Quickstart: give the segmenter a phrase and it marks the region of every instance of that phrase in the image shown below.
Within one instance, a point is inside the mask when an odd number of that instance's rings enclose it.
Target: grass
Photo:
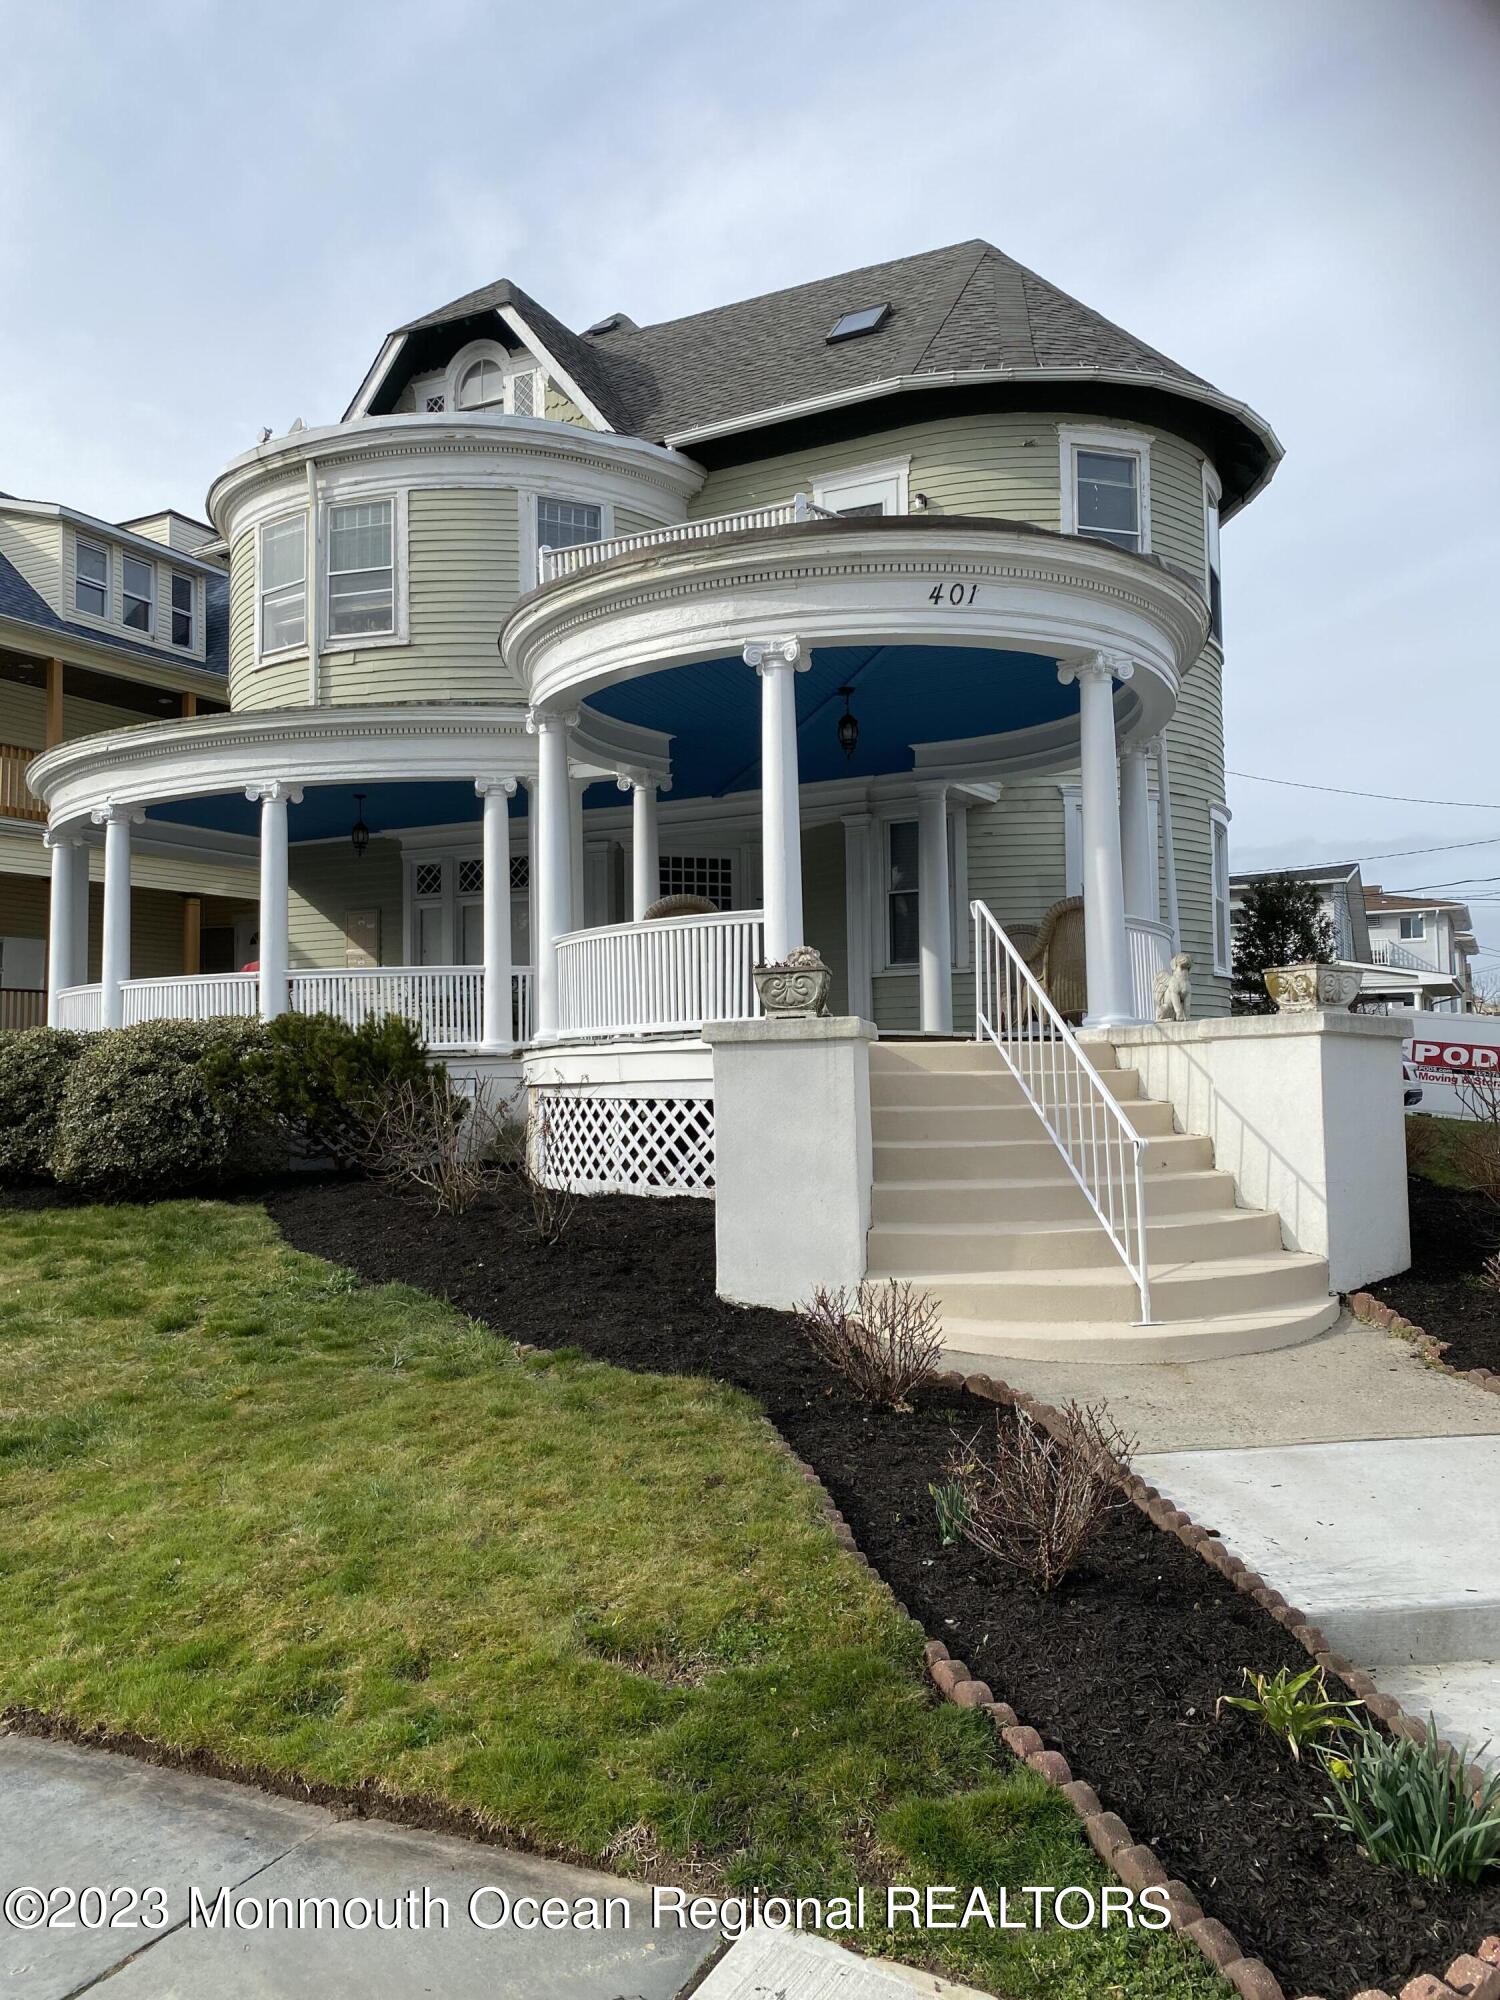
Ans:
[[[919,1672],[920,1635],[870,1575],[838,1549],[802,1481],[747,1398],[704,1382],[631,1374],[573,1355],[519,1359],[505,1343],[426,1296],[401,1287],[360,1288],[349,1273],[287,1249],[259,1208],[187,1202],[0,1214],[0,1707],[10,1704],[315,1783],[356,1786],[471,1814],[501,1837],[657,1878],[832,1896],[864,1883],[1097,1884],[1103,1879],[1064,1802],[997,1748],[985,1719],[931,1700]],[[925,1952],[908,1937],[867,1940],[1023,2000],[1193,2000],[1227,1990],[1179,1939],[1110,1933],[950,1933]]]
[[[1473,1190],[1474,1183],[1463,1157],[1463,1145],[1473,1132],[1473,1123],[1462,1119],[1419,1113],[1407,1116],[1406,1127],[1408,1162],[1409,1169],[1441,1187],[1459,1190]]]

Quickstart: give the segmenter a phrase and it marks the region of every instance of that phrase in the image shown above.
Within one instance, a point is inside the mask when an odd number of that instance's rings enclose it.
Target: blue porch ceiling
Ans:
[[[363,816],[374,836],[393,828],[480,822],[483,808],[471,782],[447,781],[375,784],[365,788]],[[290,840],[301,841],[347,836],[358,812],[353,789],[341,786],[308,786],[301,803],[288,806]],[[147,819],[253,836],[259,835],[259,807],[240,793],[152,806]],[[526,814],[526,794],[520,787],[509,803],[512,817]]]
[[[800,776],[805,782],[900,773],[914,768],[911,744],[1011,733],[1064,719],[1078,713],[1078,688],[1058,683],[1055,659],[1032,654],[973,648],[883,646],[815,649],[809,669],[795,677]],[[740,658],[730,657],[635,678],[589,697],[589,707],[621,720],[670,733],[674,797],[715,796],[759,788],[760,682]],[[844,708],[839,686],[851,685],[860,734],[855,755],[847,760],[837,740],[836,723]]]

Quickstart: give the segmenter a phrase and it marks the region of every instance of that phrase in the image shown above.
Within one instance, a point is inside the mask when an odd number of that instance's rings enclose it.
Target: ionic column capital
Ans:
[[[475,778],[475,793],[482,799],[498,794],[507,798],[515,795],[517,788],[517,779],[512,776]]]
[[[670,776],[658,775],[643,769],[631,767],[621,767],[616,774],[617,788],[623,792],[665,793],[671,790],[672,781]]]
[[[541,735],[563,733],[576,727],[579,720],[578,710],[560,711],[544,711],[533,708],[528,710],[525,723],[526,734]]]
[[[1059,682],[1064,685],[1086,681],[1128,682],[1134,675],[1134,663],[1121,652],[1099,651],[1075,661],[1060,662],[1057,669]]]
[[[744,663],[761,675],[779,668],[805,672],[810,666],[810,660],[803,657],[801,641],[795,635],[783,638],[746,641],[741,649]]]
[[[140,824],[146,819],[144,807],[110,801],[104,805],[91,809],[90,818],[93,824],[102,826]]]
[[[43,831],[42,842],[44,849],[52,850],[81,848],[87,844],[78,830],[55,830],[49,827]]]
[[[282,780],[252,782],[245,787],[245,795],[248,801],[264,804],[278,802],[301,803],[303,796],[302,787]]]

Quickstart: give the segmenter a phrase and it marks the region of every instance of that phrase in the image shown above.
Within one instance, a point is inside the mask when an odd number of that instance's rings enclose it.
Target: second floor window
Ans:
[[[1399,936],[1402,941],[1421,941],[1425,939],[1425,915],[1404,915],[1399,918]]]
[[[153,629],[155,570],[154,564],[127,555],[123,561],[123,622],[129,628],[149,634]]]
[[[171,583],[171,638],[173,645],[190,648],[194,645],[193,613],[194,609],[194,585],[191,577],[174,572]]]
[[[1075,513],[1078,534],[1104,540],[1134,552],[1141,547],[1138,464],[1135,454],[1079,449],[1075,461],[1076,490]]]
[[[107,617],[108,601],[108,552],[101,546],[79,541],[77,547],[75,590],[75,605],[78,610],[99,618]]]
[[[260,645],[262,654],[304,645],[306,637],[306,525],[301,514],[264,524],[260,531]]]
[[[543,497],[538,502],[538,546],[552,549],[565,548],[598,541],[602,538],[602,512],[598,505]]]
[[[328,587],[328,630],[331,636],[390,634],[395,628],[393,501],[389,498],[331,507],[329,514]]]

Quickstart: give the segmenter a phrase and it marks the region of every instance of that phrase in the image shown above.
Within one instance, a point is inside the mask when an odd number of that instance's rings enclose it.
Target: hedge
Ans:
[[[57,1123],[64,1087],[70,1071],[87,1046],[82,1034],[45,1027],[39,1027],[0,1034],[0,1180],[11,1182],[46,1179],[51,1173]]]

